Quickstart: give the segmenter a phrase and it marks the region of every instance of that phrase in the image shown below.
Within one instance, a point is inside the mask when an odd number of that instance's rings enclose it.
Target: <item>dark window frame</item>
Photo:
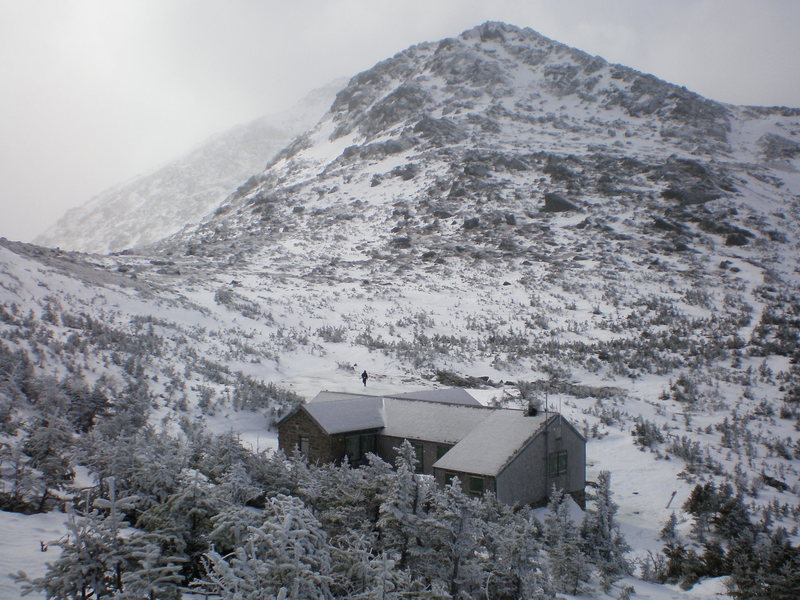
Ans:
[[[348,458],[349,462],[353,464],[360,459],[360,451],[359,434],[345,436],[344,442],[345,444],[345,454]]]
[[[486,478],[481,476],[473,475],[468,475],[468,487],[467,491],[471,496],[482,497],[486,489]]]
[[[454,479],[462,480],[461,476],[458,472],[452,471],[444,471],[444,484],[448,486],[451,485]]]
[[[308,457],[310,450],[310,437],[306,435],[299,435],[296,444],[296,451],[299,452],[305,456]]]
[[[344,436],[345,454],[352,466],[359,466],[365,462],[367,452],[375,453],[377,446],[377,433],[353,433]]]
[[[559,476],[567,473],[568,467],[568,454],[566,450],[560,450],[549,453],[548,458],[548,476]]]

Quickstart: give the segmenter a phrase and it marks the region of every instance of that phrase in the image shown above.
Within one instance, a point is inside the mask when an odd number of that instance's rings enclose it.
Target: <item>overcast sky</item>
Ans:
[[[660,77],[714,99],[737,104],[800,106],[800,0],[785,0],[221,0],[0,0],[0,236],[28,242],[57,220],[67,209],[84,203],[97,193],[182,155],[214,133],[291,105],[308,91],[338,77],[353,75],[415,43],[449,37],[490,19],[533,28],[548,37]]]

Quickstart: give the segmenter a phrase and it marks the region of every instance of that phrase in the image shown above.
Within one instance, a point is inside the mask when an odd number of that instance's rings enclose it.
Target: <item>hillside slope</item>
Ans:
[[[687,90],[554,42],[526,29],[491,22],[445,41],[414,46],[354,77],[316,127],[283,151],[269,168],[240,188],[209,220],[152,248],[219,290],[232,289],[262,306],[281,306],[282,321],[310,353],[377,366],[378,373],[456,381],[453,373],[504,381],[531,381],[533,394],[548,395],[586,428],[593,470],[612,467],[626,483],[624,509],[634,531],[641,532],[640,549],[658,547],[652,523],[664,523],[672,509],[665,508],[672,490],[679,506],[697,480],[737,480],[759,507],[775,502],[796,512],[798,487],[794,356],[798,340],[800,110],[783,108],[738,107],[707,100]],[[622,468],[637,440],[660,457],[682,458],[650,469],[636,461]],[[788,494],[763,485],[777,480],[786,484]],[[653,437],[631,438],[630,430],[651,432]],[[488,397],[519,395],[506,387]],[[223,271],[199,269],[202,260]],[[299,356],[287,368],[303,368]]]
[[[363,368],[373,394],[452,385],[468,386],[482,401],[519,406],[532,399],[558,409],[587,437],[588,479],[610,470],[618,514],[638,575],[691,586],[700,577],[730,573],[731,565],[712,561],[735,546],[717,527],[748,522],[760,551],[784,527],[796,548],[800,515],[800,110],[724,105],[520,28],[489,22],[458,37],[412,47],[352,78],[314,126],[201,222],[144,249],[97,257],[4,242],[0,250],[5,411],[18,419],[37,410],[37,396],[23,382],[51,374],[56,390],[75,376],[144,412],[150,422],[190,436],[203,422],[216,429],[249,427],[245,441],[256,442],[253,425],[236,418],[242,409],[255,410],[266,439],[268,422],[298,399],[323,389],[358,392]],[[667,576],[663,527],[674,517],[674,541],[696,555]],[[725,587],[718,581],[686,594],[700,599]]]
[[[214,136],[205,143],[188,154],[150,173],[142,175],[99,194],[84,205],[70,210],[58,222],[36,238],[36,244],[86,252],[107,253],[152,243],[174,233],[186,225],[195,223],[218,206],[241,183],[254,173],[259,172],[270,159],[294,137],[313,125],[326,110],[344,81],[337,81],[312,92],[287,111],[263,117]]]

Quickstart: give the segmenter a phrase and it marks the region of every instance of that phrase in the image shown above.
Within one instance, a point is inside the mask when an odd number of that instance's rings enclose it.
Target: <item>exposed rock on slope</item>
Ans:
[[[37,244],[87,252],[105,253],[149,244],[176,232],[186,225],[195,223],[215,208],[242,182],[254,173],[261,171],[266,163],[295,136],[312,126],[326,111],[344,81],[338,81],[314,91],[288,111],[264,117],[217,135],[189,154],[157,170],[103,192],[85,204],[69,211],[52,227],[36,239]]]
[[[653,238],[652,219],[681,214],[685,223],[704,206],[702,220],[717,219],[751,232],[754,239],[765,239],[793,224],[764,212],[760,198],[777,196],[789,201],[798,190],[792,185],[779,189],[784,179],[773,171],[797,169],[798,117],[793,111],[722,105],[682,88],[558,43],[529,30],[490,22],[452,39],[414,46],[352,78],[319,124],[281,152],[267,170],[244,185],[207,222],[159,246],[167,253],[238,254],[270,245],[270,252],[281,252],[280,240],[307,238],[312,232],[324,255],[340,254],[341,240],[350,231],[359,239],[357,254],[366,259],[380,255],[397,256],[397,238],[408,238],[406,257],[508,256],[501,246],[519,248],[515,258],[542,256],[540,223],[544,213],[554,214],[579,208],[589,214],[616,215],[658,247],[663,236]],[[665,247],[685,249],[699,243],[712,250],[716,241],[702,228],[687,227],[671,233]],[[623,238],[617,228],[607,227],[591,243],[618,244]],[[745,221],[760,220],[756,232]]]

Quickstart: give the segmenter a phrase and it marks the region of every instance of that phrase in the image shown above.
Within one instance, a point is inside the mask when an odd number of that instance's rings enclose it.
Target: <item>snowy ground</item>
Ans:
[[[267,423],[263,414],[252,411],[243,411],[208,417],[204,421],[209,433],[220,434],[231,432],[237,433],[242,446],[254,452],[274,449],[278,447],[277,433],[267,428]]]
[[[48,542],[59,538],[65,534],[66,530],[64,523],[67,517],[64,513],[57,512],[35,515],[25,515],[0,511],[0,575],[0,600],[15,600],[21,597],[20,588],[5,574],[24,571],[33,578],[45,574],[46,563],[57,560],[60,548],[50,546],[46,552],[41,552],[40,541]],[[31,594],[27,598],[40,598],[44,597]]]

